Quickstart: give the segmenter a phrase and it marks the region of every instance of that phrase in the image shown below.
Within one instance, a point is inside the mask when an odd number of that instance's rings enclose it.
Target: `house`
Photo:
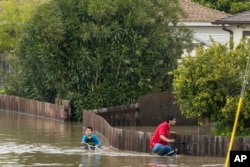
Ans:
[[[227,17],[231,16],[230,14],[209,8],[189,1],[190,0],[180,0],[180,4],[182,8],[187,14],[188,15],[186,18],[182,18],[181,17],[180,22],[190,28],[194,32],[193,43],[196,45],[203,45],[209,47],[211,43],[210,41],[210,37],[217,41],[221,43],[228,43],[230,39],[230,34],[222,29],[221,25],[211,23],[217,20]],[[225,29],[229,26],[225,24]]]
[[[230,34],[235,45],[239,44],[240,40],[247,36],[250,36],[250,11],[246,11],[246,12],[239,13],[234,15],[232,15],[219,19],[217,19],[213,22],[211,23],[218,25],[219,25],[226,31]],[[227,27],[225,26],[228,25]]]

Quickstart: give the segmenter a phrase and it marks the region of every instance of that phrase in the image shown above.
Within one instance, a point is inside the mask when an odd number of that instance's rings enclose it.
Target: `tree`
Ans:
[[[191,0],[192,2],[199,3],[199,4],[221,11],[225,11],[223,12],[234,14],[250,10],[250,5],[249,0]]]
[[[41,4],[49,0],[18,0],[20,1],[13,0],[9,0],[7,1],[0,1],[0,53],[3,53],[8,52],[14,49],[19,39],[21,38],[22,34],[22,27],[26,21],[30,18],[31,14],[36,7]]]
[[[249,48],[246,43],[242,42],[237,48],[229,51],[225,45],[213,41],[212,47],[206,49],[203,47],[198,48],[196,52],[196,57],[189,56],[183,60],[183,61],[174,72],[174,80],[173,85],[175,92],[176,98],[181,110],[181,113],[185,116],[191,118],[209,118],[212,122],[216,123],[216,129],[215,133],[219,133],[223,135],[228,135],[231,133],[237,107],[241,91],[241,86],[243,82],[245,70],[249,53]],[[242,134],[249,133],[250,104],[249,97],[250,88],[248,86],[246,90],[246,95],[241,113],[241,116],[238,128],[238,134]]]
[[[105,2],[100,0],[53,0],[39,7],[25,27],[25,34],[19,44],[16,54],[18,60],[12,75],[12,80],[18,79],[19,82],[11,83],[10,81],[6,88],[8,93],[39,100],[52,101],[57,97],[71,100],[74,110],[74,114],[77,119],[81,118],[83,109],[89,109],[134,103],[140,95],[148,93],[166,90],[170,90],[172,85],[172,77],[166,74],[176,68],[177,64],[177,59],[181,56],[183,49],[191,47],[192,32],[183,26],[177,26],[178,18],[184,14],[176,0],[150,1],[141,1],[128,0],[124,1],[116,0],[106,0]]]
[[[11,61],[15,62],[15,56],[14,58],[13,52],[19,40],[22,36],[23,34],[22,27],[25,23],[30,17],[33,11],[36,7],[45,2],[49,0],[18,0],[20,1],[14,0],[9,0],[7,1],[0,1],[0,64],[1,62],[0,67],[1,72],[0,79],[1,81],[4,77],[9,68],[7,63],[5,62]]]

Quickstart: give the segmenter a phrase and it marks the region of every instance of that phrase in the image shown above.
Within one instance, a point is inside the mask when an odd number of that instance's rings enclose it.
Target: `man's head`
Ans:
[[[166,122],[170,124],[171,125],[175,125],[176,123],[176,118],[172,115],[167,115],[166,118]]]
[[[85,132],[87,136],[91,136],[93,132],[93,128],[89,126],[90,127],[87,127]]]

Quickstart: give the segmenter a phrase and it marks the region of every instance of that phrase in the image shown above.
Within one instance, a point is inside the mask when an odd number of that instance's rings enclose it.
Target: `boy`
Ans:
[[[98,137],[94,134],[93,133],[93,128],[89,126],[89,127],[86,128],[85,135],[82,137],[81,144],[86,145],[86,148],[88,148],[88,144],[90,146],[93,146],[94,149],[94,146],[101,146],[101,143]]]

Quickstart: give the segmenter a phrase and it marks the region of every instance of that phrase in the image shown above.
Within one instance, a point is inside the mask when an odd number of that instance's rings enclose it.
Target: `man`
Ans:
[[[170,139],[170,127],[176,124],[176,119],[175,117],[171,115],[167,115],[166,117],[166,121],[160,123],[154,132],[153,136],[151,137],[150,144],[150,149],[152,149],[152,151],[160,155],[173,155],[175,154],[175,150],[173,150],[169,143],[171,143],[175,142],[175,139]]]
[[[82,137],[81,144],[88,146],[85,148],[89,148],[87,147],[91,146],[91,148],[96,148],[93,146],[97,146],[100,147],[101,145],[101,143],[98,137],[94,134],[93,133],[93,128],[89,126],[89,127],[86,128],[85,135]]]

